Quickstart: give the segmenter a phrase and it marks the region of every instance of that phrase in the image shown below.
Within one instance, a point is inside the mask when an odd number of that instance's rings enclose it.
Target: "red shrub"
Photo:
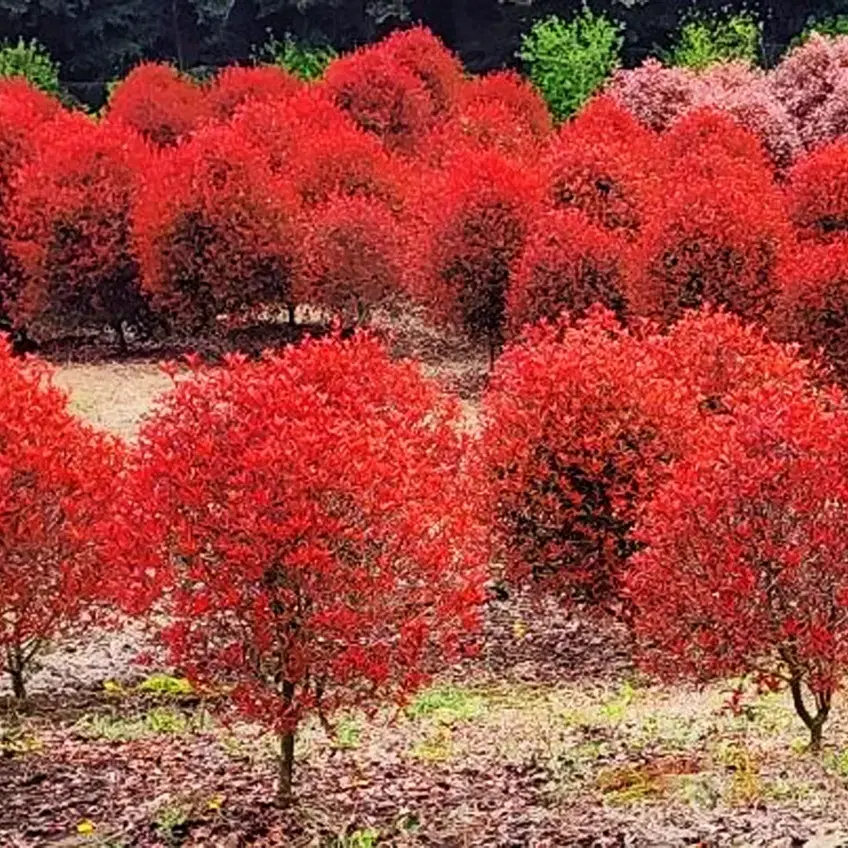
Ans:
[[[656,168],[656,140],[654,135],[644,130],[608,98],[597,98],[574,119],[563,126],[551,143],[543,164],[547,177],[549,198],[555,207],[580,209],[597,223],[633,235],[640,228],[644,217],[646,197],[654,180]]]
[[[657,59],[649,59],[636,69],[616,71],[607,89],[607,93],[633,114],[644,126],[657,131],[665,130],[673,121],[691,108],[696,99],[698,84],[697,76],[687,69],[675,67],[666,68]]]
[[[494,153],[468,153],[455,158],[450,169],[430,184],[426,207],[422,211],[425,235],[421,243],[425,281],[420,296],[439,319],[457,322],[473,338],[486,340],[492,353],[502,339],[506,295],[510,267],[519,255],[538,207],[539,185],[533,174]]]
[[[534,222],[526,244],[511,274],[507,302],[508,325],[514,334],[524,325],[545,318],[556,318],[563,310],[582,316],[593,303],[601,303],[622,317],[626,308],[626,261],[625,246],[619,237],[594,224],[582,213],[571,211],[554,211],[545,214]]]
[[[537,139],[542,140],[549,136],[553,129],[552,118],[545,102],[533,86],[519,74],[513,71],[500,71],[474,77],[463,86],[460,93],[460,109],[465,108],[473,104],[496,102],[504,105],[511,111],[515,120]]]
[[[395,218],[384,204],[370,198],[341,196],[332,198],[308,214],[305,233],[299,244],[295,273],[294,300],[325,308],[342,315],[348,321],[365,319],[373,308],[390,303],[403,289],[405,255],[402,234]]]
[[[665,323],[675,320],[685,310],[699,307],[703,303],[725,306],[747,320],[761,320],[771,310],[777,291],[776,268],[781,249],[794,238],[780,196],[774,188],[764,185],[759,172],[740,168],[732,160],[714,161],[715,172],[724,176],[717,181],[708,174],[692,174],[687,178],[665,181],[659,190],[635,254],[630,302],[635,314],[642,314]]]
[[[640,547],[631,530],[655,490],[668,476],[671,461],[683,455],[705,419],[734,409],[736,395],[773,381],[782,384],[788,391],[802,392],[809,372],[787,349],[765,342],[762,331],[742,324],[733,315],[707,312],[689,315],[666,335],[632,334],[624,331],[611,314],[598,308],[572,326],[565,318],[556,324],[531,328],[522,342],[508,347],[497,363],[483,403],[484,433],[481,439],[483,479],[490,496],[491,520],[512,580],[522,583],[531,579],[568,599],[584,598],[621,613],[619,590],[631,554]]]
[[[191,329],[212,326],[218,315],[269,302],[278,304],[288,298],[297,206],[280,181],[274,178],[263,155],[245,142],[239,133],[225,125],[215,125],[198,132],[191,141],[166,154],[152,167],[137,204],[133,235],[142,271],[142,288],[156,307],[175,322],[175,329]]]
[[[848,377],[848,242],[843,239],[828,245],[804,245],[795,251],[789,252],[781,266],[781,291],[773,321],[776,333],[785,340],[799,343],[806,354],[815,357],[822,354],[826,363],[832,367],[842,382]]]
[[[421,157],[429,166],[437,168],[448,167],[451,157],[464,151],[495,152],[512,159],[525,161],[530,165],[538,161],[541,150],[540,140],[523,122],[517,121],[510,107],[503,102],[483,100],[464,104],[447,120],[439,124],[430,132],[421,146]]]
[[[848,228],[848,139],[829,144],[809,154],[800,160],[790,172],[787,193],[789,212],[801,239],[814,239],[825,242],[842,237]]]
[[[173,145],[194,131],[208,115],[208,108],[203,90],[169,65],[145,62],[137,66],[119,83],[110,96],[107,114],[108,121],[120,121],[135,129],[151,142],[160,146]]]
[[[304,87],[302,82],[278,67],[268,65],[256,67],[229,66],[220,71],[210,85],[207,92],[207,108],[212,116],[221,120],[229,120],[241,105],[249,101],[258,100],[278,102],[300,91]]]
[[[438,116],[445,115],[451,111],[457,99],[458,93],[464,81],[464,70],[461,63],[430,30],[422,26],[416,26],[409,29],[394,32],[381,42],[378,49],[386,51],[403,67],[417,76],[424,85],[429,94],[434,114]]]
[[[113,328],[123,341],[123,323],[137,321],[142,310],[137,269],[131,242],[131,216],[139,184],[150,163],[150,149],[134,130],[119,124],[97,124],[80,114],[73,120],[67,119],[43,126],[38,154],[19,171],[13,198],[4,220],[8,249],[22,274],[20,287],[10,296],[9,312],[18,324],[42,323],[63,328],[103,323]]]
[[[221,369],[200,370],[195,379],[180,383],[143,430],[119,534],[119,547],[130,545],[132,569],[124,583],[129,601],[139,608],[158,598],[171,621],[162,634],[176,663],[195,681],[231,686],[236,707],[284,735],[280,795],[289,795],[294,732],[305,715],[361,705],[371,708],[379,697],[402,700],[433,669],[455,657],[469,631],[476,627],[485,551],[462,461],[468,445],[459,432],[459,408],[423,379],[416,364],[393,362],[376,341],[359,335],[350,341],[313,341],[254,363],[232,356]]]
[[[766,385],[731,416],[719,416],[700,430],[698,440],[690,455],[674,467],[671,478],[652,500],[637,535],[648,547],[634,558],[626,585],[636,609],[635,632],[645,666],[669,677],[690,677],[698,680],[753,674],[762,686],[777,688],[790,684],[798,712],[811,729],[813,747],[818,747],[832,696],[847,667],[848,535],[843,531],[848,517],[848,423],[845,412],[819,398]],[[815,705],[811,712],[803,702],[803,686],[810,690]]]
[[[668,436],[673,430],[662,427],[652,409],[652,378],[655,365],[647,345],[622,330],[610,313],[594,310],[587,319],[570,328],[565,323],[532,329],[523,342],[507,348],[498,361],[483,403],[485,430],[482,439],[483,465],[492,500],[492,524],[506,560],[508,578],[519,583],[532,579],[554,593],[614,605],[621,571],[634,548],[629,534],[643,499],[653,490],[671,452]]]
[[[26,675],[48,641],[83,628],[95,618],[94,603],[100,594],[104,564],[99,555],[100,527],[103,516],[113,502],[121,458],[118,445],[84,425],[66,409],[66,396],[50,385],[50,371],[38,361],[13,359],[8,341],[0,339],[0,539],[0,670],[11,674],[15,696],[24,698]]]
[[[662,139],[662,151],[665,159],[676,179],[684,179],[696,169],[719,180],[725,176],[720,169],[726,165],[728,159],[752,170],[759,170],[765,183],[771,181],[771,165],[764,149],[757,136],[740,125],[733,117],[714,108],[702,107],[689,112],[674,122]]]
[[[388,149],[408,153],[414,152],[423,136],[435,121],[434,106],[429,93],[420,77],[392,56],[388,51],[379,46],[364,48],[335,60],[326,68],[324,84],[337,106],[349,114],[362,129],[373,133],[382,140]]]

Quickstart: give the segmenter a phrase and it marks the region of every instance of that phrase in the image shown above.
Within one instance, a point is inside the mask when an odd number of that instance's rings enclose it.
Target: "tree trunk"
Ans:
[[[292,791],[294,764],[295,733],[293,729],[281,736],[279,771],[278,802],[281,807],[289,806],[292,801]],[[282,694],[286,713],[289,712],[295,693],[295,684],[289,681],[284,681],[282,687]]]
[[[293,304],[287,304],[288,319],[288,323],[290,327],[296,327],[296,306]]]
[[[804,700],[801,679],[797,676],[793,676],[790,685],[794,705],[797,713],[809,730],[811,735],[809,750],[814,753],[820,752],[823,738],[823,728],[829,714],[831,699],[831,693],[827,691],[813,694],[816,706],[816,711],[814,715],[810,712]]]
[[[16,699],[22,701],[26,699],[26,691],[24,675],[23,650],[19,647],[7,648],[7,667],[12,683],[13,694]]]

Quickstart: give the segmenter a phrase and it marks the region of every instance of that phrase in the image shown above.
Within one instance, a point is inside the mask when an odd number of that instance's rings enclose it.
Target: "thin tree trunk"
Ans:
[[[294,765],[295,731],[291,730],[281,736],[279,771],[278,802],[283,807],[291,805],[292,800],[292,792]],[[283,681],[282,696],[288,712],[294,697],[295,687],[291,681]]]
[[[290,327],[296,327],[296,305],[289,303],[291,304],[287,304],[288,319],[288,323]]]
[[[177,55],[178,67],[180,71],[184,71],[184,60],[181,35],[179,25],[179,20],[177,0],[172,0],[171,6],[172,20],[175,50]]]
[[[801,680],[798,676],[794,676],[790,682],[790,688],[796,712],[810,731],[811,737],[809,748],[811,752],[817,753],[821,751],[824,725],[829,715],[831,695],[827,692],[816,694],[815,699],[817,710],[814,716],[809,710],[804,700]]]
[[[12,683],[13,694],[16,699],[22,701],[26,699],[26,690],[24,676],[23,650],[17,645],[16,648],[7,648],[7,667]]]

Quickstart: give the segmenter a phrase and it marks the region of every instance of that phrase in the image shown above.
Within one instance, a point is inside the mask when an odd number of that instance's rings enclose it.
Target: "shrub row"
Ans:
[[[542,322],[506,348],[483,399],[481,432],[469,433],[458,403],[425,379],[414,362],[394,362],[369,334],[313,340],[252,362],[237,355],[212,369],[191,358],[188,370],[168,367],[176,381],[132,446],[109,440],[72,416],[38,361],[13,359],[6,343],[0,345],[0,655],[20,697],[33,662],[47,640],[108,620],[116,609],[146,618],[181,671],[282,736],[281,793],[290,792],[294,732],[306,715],[403,698],[443,663],[473,652],[487,575],[606,610],[630,625],[641,664],[664,677],[701,680],[742,675],[767,688],[790,687],[815,748],[846,665],[848,586],[844,528],[848,513],[848,403],[841,390],[826,387],[817,368],[726,312],[692,312],[666,332],[624,329],[611,312],[595,306],[583,320]]]
[[[98,122],[63,108],[19,81],[0,83],[0,292],[11,323],[33,333],[84,326],[112,326],[120,338],[128,325],[190,333],[213,328],[222,317],[304,304],[357,323],[381,307],[417,298],[434,317],[488,343],[493,352],[526,323],[602,302],[628,323],[645,316],[665,324],[707,301],[773,327],[781,339],[800,341],[811,354],[823,344],[831,361],[841,368],[848,342],[839,258],[848,218],[848,141],[839,138],[807,152],[791,167],[730,111],[709,105],[670,111],[663,132],[639,123],[646,113],[634,95],[653,97],[652,83],[634,71],[556,130],[538,93],[509,71],[466,79],[458,62],[433,36],[419,27],[332,62],[322,82],[308,85],[275,68],[230,68],[202,88],[165,66],[141,65],[116,89],[105,117]],[[739,92],[754,71],[724,64],[707,72],[722,91]],[[786,60],[790,64],[823,49],[844,50],[844,41],[813,39]],[[662,95],[658,115],[678,101]],[[836,103],[829,88],[816,103]],[[786,91],[800,96],[803,86],[786,83]],[[821,80],[812,70],[801,80]]]

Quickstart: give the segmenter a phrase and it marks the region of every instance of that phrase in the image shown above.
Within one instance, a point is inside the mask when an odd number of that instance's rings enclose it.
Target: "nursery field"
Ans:
[[[0,844],[14,848],[45,846],[315,846],[365,848],[370,846],[755,845],[835,848],[848,841],[848,719],[837,703],[822,755],[807,753],[807,736],[787,694],[752,695],[738,712],[729,708],[732,683],[699,688],[658,686],[634,669],[626,631],[600,615],[564,614],[556,604],[517,594],[488,600],[482,654],[434,680],[402,708],[343,714],[329,730],[312,721],[298,734],[294,806],[282,811],[274,802],[278,740],[257,724],[219,719],[216,698],[191,690],[132,622],[52,647],[29,684],[30,702],[17,710],[6,692],[0,740]],[[57,370],[56,383],[69,392],[71,410],[96,425],[132,439],[152,401],[171,381],[153,363],[67,365]],[[141,666],[134,660],[150,648],[153,656]],[[456,369],[442,369],[436,375],[451,380]]]

